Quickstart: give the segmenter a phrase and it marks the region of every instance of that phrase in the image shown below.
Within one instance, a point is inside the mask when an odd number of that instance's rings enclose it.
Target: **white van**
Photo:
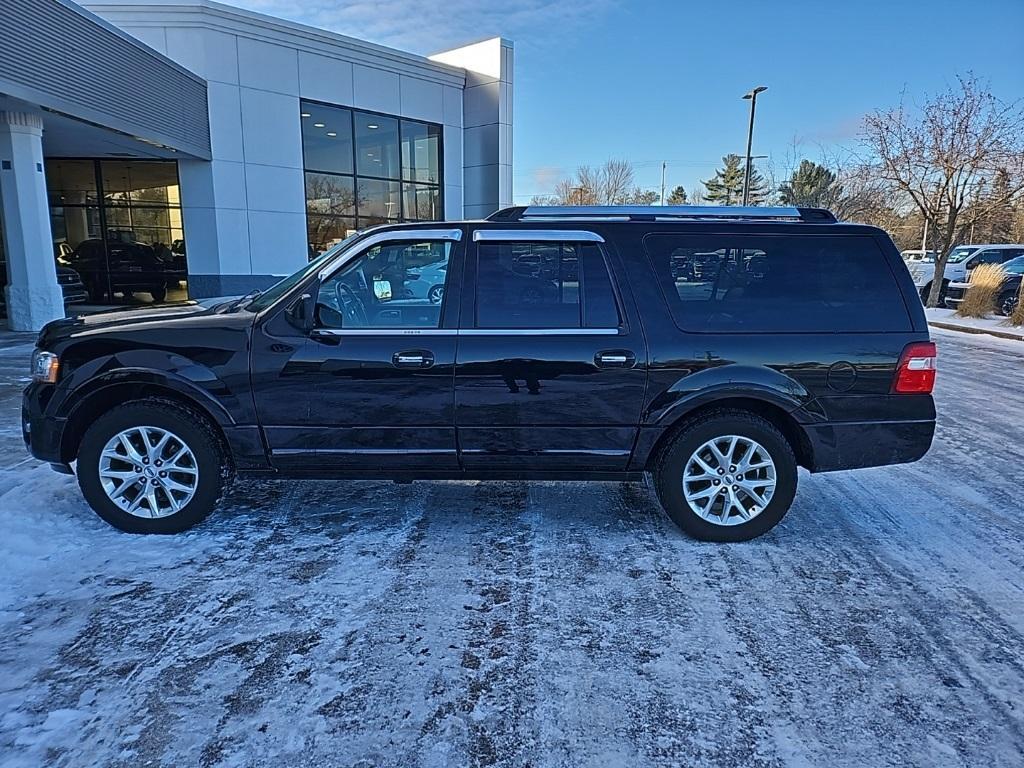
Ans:
[[[951,282],[967,282],[970,271],[981,264],[993,263],[1000,264],[1024,254],[1024,244],[979,244],[958,246],[951,251],[944,271],[942,292],[940,296],[940,307],[945,297],[945,292]],[[916,261],[908,261],[907,265],[919,293],[925,303],[930,292],[935,268],[934,262]]]

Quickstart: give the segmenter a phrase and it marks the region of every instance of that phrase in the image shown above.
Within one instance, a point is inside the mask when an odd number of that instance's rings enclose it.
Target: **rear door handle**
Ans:
[[[394,366],[402,368],[428,368],[434,364],[434,357],[431,351],[425,350],[404,350],[394,354],[392,360]]]
[[[628,350],[603,350],[596,353],[595,358],[595,364],[599,367],[611,368],[616,367],[626,368],[631,367],[635,364],[636,360],[635,354]]]

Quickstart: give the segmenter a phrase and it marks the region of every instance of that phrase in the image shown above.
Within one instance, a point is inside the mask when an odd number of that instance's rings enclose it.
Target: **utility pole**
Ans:
[[[749,202],[749,193],[752,159],[751,155],[752,147],[752,141],[757,94],[767,90],[767,86],[757,86],[741,98],[745,99],[749,99],[751,103],[750,108],[745,170],[743,194],[743,205],[747,206]]]
[[[666,187],[666,170],[667,164],[664,160],[662,163],[661,188],[661,205],[664,206],[666,205],[665,191]]]
[[[926,254],[928,249],[927,246],[928,233],[929,225],[929,221],[927,217],[925,217],[924,224],[922,240],[921,249]]]

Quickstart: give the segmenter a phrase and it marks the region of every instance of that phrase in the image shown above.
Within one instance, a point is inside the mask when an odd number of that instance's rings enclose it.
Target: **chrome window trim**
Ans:
[[[462,237],[462,230],[457,228],[449,229],[416,229],[390,230],[374,233],[353,243],[351,247],[341,252],[326,266],[318,274],[318,279],[322,282],[338,271],[342,267],[363,253],[371,247],[382,242],[395,241],[427,241],[431,240],[460,241]]]
[[[478,229],[473,232],[473,242],[534,242],[538,241],[549,242],[592,242],[605,243],[604,238],[597,233],[585,230],[538,230],[520,229],[510,230]]]
[[[620,329],[606,328],[548,328],[526,329],[436,329],[432,328],[414,329],[397,328],[393,329],[354,329],[314,328],[311,335],[342,336],[407,336],[411,337],[424,336],[496,336],[500,335],[529,336],[571,335],[584,336],[616,336],[622,333]]]

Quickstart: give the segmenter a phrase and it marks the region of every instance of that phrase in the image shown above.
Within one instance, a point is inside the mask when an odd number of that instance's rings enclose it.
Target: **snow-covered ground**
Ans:
[[[955,310],[944,308],[926,308],[926,315],[929,323],[938,323],[944,326],[962,329],[967,332],[994,334],[998,337],[1014,337],[1010,340],[1024,340],[1024,327],[1011,325],[1007,317],[994,314],[985,318],[959,317]]]
[[[464,766],[1021,766],[1024,760],[1024,505],[1021,501],[1024,345],[939,331],[939,434],[930,455],[916,465],[802,477],[795,507],[780,527],[755,543],[716,546],[689,541],[667,522],[645,486],[568,483],[248,483],[238,485],[223,509],[190,534],[164,538],[121,535],[91,515],[72,480],[24,458],[17,432],[18,400],[28,348],[12,341],[0,355],[0,766]]]

